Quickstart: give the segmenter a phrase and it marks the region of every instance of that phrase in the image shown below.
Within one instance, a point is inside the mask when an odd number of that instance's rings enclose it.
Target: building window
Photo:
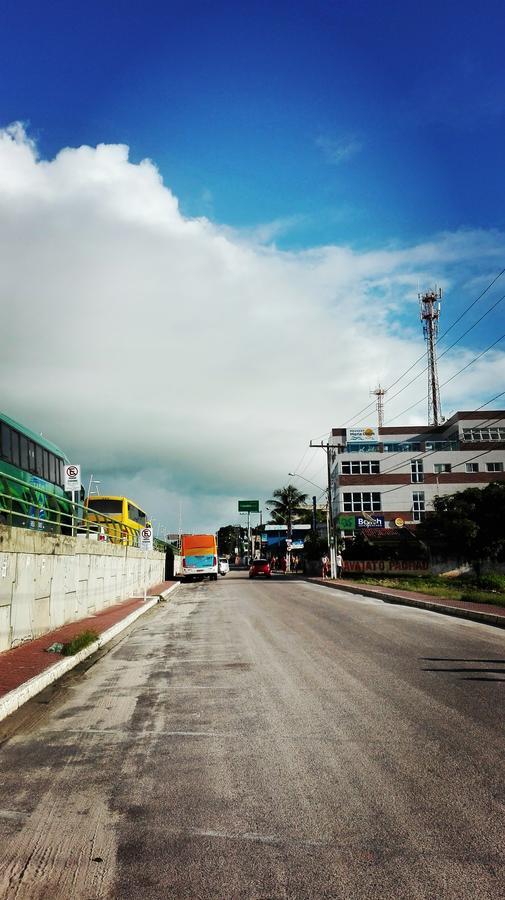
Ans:
[[[466,463],[466,472],[469,473],[475,473],[479,471],[479,464],[477,463]]]
[[[490,472],[503,472],[504,468],[502,462],[488,462],[487,464],[486,462],[487,471]]]
[[[443,463],[439,463],[434,465],[434,470],[435,474],[451,473],[451,464]]]
[[[463,441],[505,441],[505,427],[495,427],[491,428],[475,428],[463,429]]]
[[[373,461],[367,460],[363,461],[350,461],[342,462],[342,474],[353,475],[359,475],[363,474],[367,475],[380,473],[380,466],[379,461]]]
[[[416,522],[420,522],[425,516],[425,496],[424,492],[413,492],[413,520]]]
[[[458,441],[451,440],[447,441],[425,441],[425,451],[446,450],[458,450],[459,446]]]
[[[343,493],[343,506],[344,512],[379,511],[381,507],[380,492],[353,492],[351,493]]]
[[[421,450],[421,442],[404,442],[402,443],[384,443],[383,447],[384,451],[389,452],[416,452]]]
[[[345,446],[345,452],[349,453],[356,452],[364,453],[375,452],[379,451],[379,443],[347,443]]]
[[[424,481],[423,464],[422,460],[411,460],[411,481],[414,483],[421,483]]]

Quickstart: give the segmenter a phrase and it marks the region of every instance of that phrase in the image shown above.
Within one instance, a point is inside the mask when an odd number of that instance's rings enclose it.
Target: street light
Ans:
[[[288,475],[294,477],[301,478],[301,479],[306,481],[325,493],[327,493],[328,489],[329,488],[322,488],[322,486],[316,484],[305,477],[297,473],[292,472],[288,472]]]

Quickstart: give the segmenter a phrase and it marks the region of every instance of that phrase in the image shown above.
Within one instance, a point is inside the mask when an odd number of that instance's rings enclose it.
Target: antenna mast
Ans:
[[[420,317],[423,324],[423,332],[427,347],[428,377],[428,424],[437,426],[444,421],[441,410],[440,392],[438,379],[436,349],[442,292],[441,289],[436,289],[418,295],[420,303]]]
[[[384,397],[386,393],[386,389],[383,389],[380,384],[374,389],[370,393],[371,395],[375,395],[377,399],[376,400],[378,423],[379,428],[382,428],[384,424]]]

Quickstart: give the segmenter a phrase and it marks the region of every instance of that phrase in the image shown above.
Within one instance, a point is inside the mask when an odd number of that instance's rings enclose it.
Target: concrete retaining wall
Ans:
[[[165,556],[155,551],[146,555],[136,548],[97,542],[84,538],[76,538],[38,533],[26,529],[12,528],[0,525],[0,652],[73,621],[83,618],[130,597],[142,595],[145,582],[149,587],[164,581]]]

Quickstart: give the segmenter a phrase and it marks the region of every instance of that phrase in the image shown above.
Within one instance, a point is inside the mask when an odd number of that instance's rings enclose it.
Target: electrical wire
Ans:
[[[478,296],[467,306],[453,323],[442,333],[437,340],[437,346],[456,325],[476,304],[483,297],[505,272],[504,267]],[[448,348],[441,354],[439,358],[451,349],[478,324],[490,312],[505,298],[505,294],[479,319]],[[394,387],[420,362],[425,358],[426,354],[423,353],[402,373],[395,380],[386,390],[388,392]],[[375,406],[373,400],[357,413],[344,422],[342,428],[351,422],[358,424],[360,420],[356,422],[359,415]],[[387,400],[389,402],[397,396],[418,378],[427,371],[427,367],[399,391]]]

